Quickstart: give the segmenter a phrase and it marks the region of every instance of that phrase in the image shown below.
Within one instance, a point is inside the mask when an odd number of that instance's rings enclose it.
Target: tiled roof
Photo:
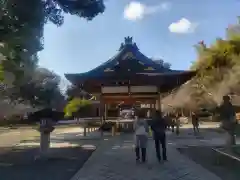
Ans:
[[[119,64],[119,63],[123,63],[123,61],[131,61],[136,64],[137,62],[141,67],[145,67],[144,68],[141,72],[142,73],[147,73],[147,75],[151,75],[172,74],[181,73],[185,71],[180,71],[172,70],[163,66],[163,65],[158,62],[153,60],[142,54],[136,44],[132,42],[132,37],[126,37],[124,43],[122,43],[120,48],[116,55],[111,58],[107,61],[99,66],[87,72],[83,73],[69,74],[65,74],[65,76],[68,80],[73,82],[74,81],[81,79],[82,80],[89,78],[97,78],[107,76],[113,74]],[[129,65],[132,62],[128,62]]]

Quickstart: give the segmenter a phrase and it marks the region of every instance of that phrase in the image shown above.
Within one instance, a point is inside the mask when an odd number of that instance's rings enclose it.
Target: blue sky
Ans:
[[[208,44],[214,41],[215,37],[224,37],[226,27],[237,22],[237,16],[240,15],[240,0],[168,0],[164,1],[158,0],[141,0],[137,1],[125,0],[106,0],[106,11],[91,21],[74,16],[66,15],[64,25],[59,28],[50,23],[45,26],[44,35],[44,50],[39,53],[40,60],[39,64],[54,71],[63,77],[65,73],[79,73],[87,71],[97,66],[106,61],[116,53],[125,36],[133,36],[133,40],[136,42],[142,53],[149,57],[160,58],[172,64],[172,69],[188,69],[192,61],[196,60],[197,55],[193,46],[203,39]]]

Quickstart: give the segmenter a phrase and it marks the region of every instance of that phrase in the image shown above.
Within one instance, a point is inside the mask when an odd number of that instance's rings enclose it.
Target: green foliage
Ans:
[[[223,39],[219,38],[213,43],[209,47],[202,41],[197,45],[195,46],[198,54],[198,59],[192,65],[191,69],[197,70],[197,76],[191,82],[192,85],[191,90],[191,94],[192,100],[197,102],[198,105],[214,104],[212,95],[218,93],[215,91],[220,91],[221,87],[218,85],[222,83],[226,87],[222,86],[225,90],[217,95],[222,96],[231,91],[240,84],[240,80],[236,80],[239,76],[237,72],[240,70],[238,67],[240,67],[240,24],[237,24],[228,28],[227,29],[227,38]]]
[[[4,70],[13,72],[18,71],[24,71],[25,65],[31,63],[31,61],[34,61],[33,58],[38,51],[42,49],[42,38],[43,32],[44,18],[42,10],[42,5],[41,1],[37,0],[29,1],[24,0],[20,2],[15,0],[9,0],[7,1],[1,1],[0,4],[1,15],[0,22],[1,26],[0,31],[0,42],[2,45],[0,49],[0,52],[5,59],[4,63],[1,62],[1,65]],[[31,15],[27,14],[31,11]],[[29,4],[24,6],[27,2]]]
[[[66,92],[67,99],[70,101],[71,100],[75,98],[86,99],[90,99],[93,97],[90,94],[80,88],[80,87],[73,85],[69,86],[68,85]]]
[[[44,106],[52,104],[52,99],[63,99],[63,96],[58,88],[59,83],[56,77],[54,80],[47,78],[47,84],[45,78],[42,78],[41,81],[34,79],[37,74],[39,74],[37,67],[38,60],[37,53],[43,49],[43,32],[44,24],[49,21],[58,26],[62,25],[64,21],[64,13],[68,13],[91,20],[105,9],[103,2],[103,0],[45,0],[1,0],[0,3],[0,81],[8,86],[8,82],[5,82],[6,78],[6,72],[10,72],[15,75],[13,87],[8,87],[0,94],[5,98],[7,98],[17,102],[22,101],[30,101],[31,104],[36,105],[44,105]]]
[[[75,98],[73,99],[70,101],[69,101],[64,110],[65,114],[66,117],[70,117],[73,116],[74,113],[81,111],[81,109],[83,109],[91,105],[91,102],[88,100],[79,98]]]
[[[60,81],[60,77],[54,73],[46,69],[42,68],[37,68],[30,73],[30,72],[23,75],[19,80],[14,83],[14,86],[10,87],[7,86],[4,90],[1,91],[1,98],[9,99],[12,103],[25,103],[30,104],[34,106],[52,107],[55,108],[59,107],[65,100],[65,99],[60,90],[59,85]]]
[[[68,13],[91,20],[100,13],[104,11],[105,7],[102,0],[74,0],[76,1],[68,0],[20,0],[1,0],[0,3],[0,73],[0,80],[4,80],[3,72],[6,71],[12,72],[17,75],[15,77],[20,77],[18,73],[22,71],[21,76],[25,73],[26,68],[29,68],[28,64],[37,64],[37,53],[43,49],[43,27],[46,22],[50,21],[58,26],[62,25],[64,21],[64,13]],[[6,61],[2,61],[3,58]]]

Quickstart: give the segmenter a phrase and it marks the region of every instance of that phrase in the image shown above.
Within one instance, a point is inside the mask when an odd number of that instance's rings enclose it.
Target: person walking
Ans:
[[[180,133],[180,123],[181,125],[180,119],[181,115],[178,113],[177,113],[175,121],[176,123],[176,134],[179,135]]]
[[[199,134],[199,119],[196,113],[192,112],[192,122],[194,134],[195,136],[198,132]]]
[[[162,157],[165,162],[167,159],[166,141],[166,132],[165,134],[167,124],[164,118],[162,118],[162,115],[160,111],[156,111],[155,117],[153,119],[151,124],[151,128],[153,133],[153,137],[155,142],[156,155],[159,162],[161,161],[161,157],[160,146],[161,144],[162,150]]]
[[[134,132],[135,140],[135,145],[136,161],[139,162],[140,160],[140,150],[141,152],[141,162],[145,163],[146,161],[147,145],[149,130],[148,124],[145,118],[145,114],[142,113],[144,112],[140,112],[136,118],[134,124],[134,128],[135,134]]]
[[[171,120],[171,131],[174,132],[175,124],[175,120],[173,115],[170,116]]]
[[[220,115],[220,118],[222,122],[222,128],[227,132],[228,138],[227,145],[236,145],[236,141],[235,130],[237,123],[236,117],[236,113],[235,108],[231,102],[230,96],[226,95],[227,96],[223,96],[223,103],[217,109]]]

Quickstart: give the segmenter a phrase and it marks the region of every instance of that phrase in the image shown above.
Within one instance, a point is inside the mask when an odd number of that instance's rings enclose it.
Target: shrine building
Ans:
[[[65,74],[65,77],[73,84],[79,87],[79,91],[82,89],[96,97],[99,104],[97,115],[107,120],[110,117],[119,115],[119,107],[124,106],[132,106],[140,108],[140,105],[150,110],[157,109],[161,110],[161,95],[181,85],[190,79],[195,75],[195,72],[191,71],[172,70],[160,63],[149,58],[142,53],[140,51],[136,44],[131,37],[125,37],[124,41],[115,55],[104,63],[97,67],[85,73]]]

